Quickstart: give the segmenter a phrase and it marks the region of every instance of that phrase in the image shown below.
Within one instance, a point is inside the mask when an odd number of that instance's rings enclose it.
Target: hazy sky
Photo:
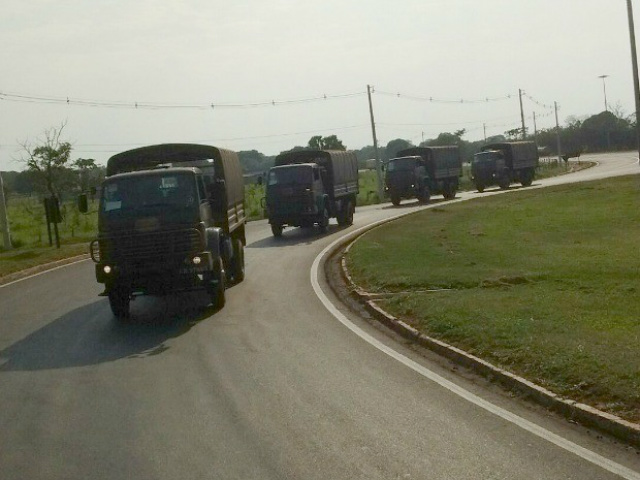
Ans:
[[[270,0],[92,0],[3,0],[0,21],[0,170],[22,170],[24,166],[11,159],[20,157],[20,142],[37,142],[45,130],[66,122],[63,138],[74,143],[73,158],[94,158],[102,164],[114,153],[143,145],[170,142],[204,143],[236,150],[257,150],[269,155],[306,143],[312,135],[337,135],[350,149],[372,144],[366,88],[374,85],[373,104],[380,145],[399,137],[417,143],[445,131],[467,129],[466,140],[482,139],[484,134],[494,135],[520,126],[519,88],[527,94],[523,99],[527,127],[532,131],[534,111],[538,129],[554,127],[553,101],[558,101],[561,125],[571,116],[580,118],[604,111],[603,81],[598,76],[607,74],[606,91],[609,108],[627,115],[635,111],[626,2],[622,0],[339,0],[310,1]],[[327,100],[281,103],[291,100],[309,100],[327,95]],[[77,101],[108,105],[77,105]],[[251,106],[273,101],[277,104]]]

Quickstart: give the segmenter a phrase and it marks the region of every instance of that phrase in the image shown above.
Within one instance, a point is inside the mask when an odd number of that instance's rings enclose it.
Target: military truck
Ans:
[[[98,219],[98,236],[90,245],[90,253],[95,265],[96,280],[106,286],[102,295],[107,296],[114,316],[118,319],[129,319],[130,299],[138,295],[159,295],[199,289],[207,291],[216,309],[225,305],[225,290],[228,285],[243,281],[245,274],[244,260],[245,230],[244,186],[239,158],[235,152],[205,145],[187,144],[162,144],[139,148],[114,155],[108,160],[105,179],[101,186]],[[86,211],[86,199],[80,199],[81,210]]]
[[[397,153],[398,157],[390,159],[385,165],[385,192],[395,206],[399,205],[402,199],[416,198],[423,203],[428,203],[432,194],[441,194],[447,199],[455,198],[459,183],[459,178],[462,174],[462,164],[458,146],[448,146],[416,147],[402,150]]]
[[[268,171],[265,202],[266,213],[274,237],[281,237],[284,227],[309,227],[317,224],[321,232],[327,231],[330,218],[336,218],[340,226],[352,225],[356,202],[356,198],[359,190],[357,158],[353,151],[314,150],[300,150],[282,153],[276,157],[274,166]]]
[[[487,186],[497,185],[503,189],[507,189],[512,182],[519,182],[524,186],[530,186],[535,176],[535,170],[538,165],[539,154],[535,142],[529,141],[520,141],[516,142],[508,142],[494,143],[483,146],[480,151],[473,156],[471,167],[471,178],[477,190],[482,193]]]

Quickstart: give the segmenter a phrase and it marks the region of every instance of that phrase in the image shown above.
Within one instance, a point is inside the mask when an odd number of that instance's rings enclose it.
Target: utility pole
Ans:
[[[537,137],[537,128],[536,119],[536,115],[535,111],[533,111],[533,115],[534,133],[534,141]]]
[[[628,19],[629,25],[631,49],[632,63],[633,68],[634,88],[636,112],[636,132],[638,149],[639,159],[640,157],[640,91],[638,71],[638,65],[636,48],[636,44],[634,24],[632,5],[631,0],[627,0]]]
[[[558,108],[557,103],[558,102],[554,101],[555,114],[556,124],[557,144],[557,148],[558,162],[560,162],[561,158],[561,149],[560,130],[558,116]]]
[[[372,102],[371,95],[371,86],[367,84],[367,90],[369,105],[370,116],[373,140],[376,163],[377,183],[378,197],[381,204],[383,201],[383,192],[382,171],[382,167],[378,147],[375,124]]]
[[[6,198],[5,200],[3,181],[1,173],[0,174],[0,221],[3,235],[4,243],[4,248],[9,251],[12,247],[9,226],[7,211],[6,206]]]
[[[487,140],[486,133],[486,123],[483,123],[484,138],[485,144]]]
[[[519,89],[519,98],[520,108],[522,127],[522,137],[524,141],[526,139],[526,135],[525,120],[523,107],[522,96],[523,93],[521,89]]]

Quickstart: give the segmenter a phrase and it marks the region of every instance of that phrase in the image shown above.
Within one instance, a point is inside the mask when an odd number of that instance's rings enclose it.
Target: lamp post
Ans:
[[[638,151],[640,157],[640,83],[638,69],[637,53],[636,49],[635,30],[631,0],[627,0],[627,8],[629,28],[631,49],[632,64],[634,84],[634,91],[636,111],[636,131]]]
[[[609,76],[607,75],[601,75],[597,77],[600,78],[601,78],[603,83],[604,99],[605,107],[605,111],[607,111],[608,113],[608,108],[606,92],[606,86],[605,79]]]

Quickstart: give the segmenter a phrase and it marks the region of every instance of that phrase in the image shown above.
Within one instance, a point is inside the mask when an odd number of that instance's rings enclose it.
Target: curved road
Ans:
[[[358,208],[354,226],[343,230],[332,224],[327,235],[319,236],[316,230],[289,229],[277,242],[264,221],[249,224],[246,281],[227,292],[227,306],[216,314],[206,308],[207,299],[198,294],[161,298],[142,297],[132,303],[134,325],[117,325],[94,279],[92,263],[85,261],[0,287],[0,479],[12,479],[391,479],[640,479],[640,454],[514,399],[486,382],[464,374],[437,357],[423,357],[337,305],[330,311],[315,293],[309,271],[322,250],[344,234],[375,221],[420,207],[409,202],[403,207],[378,206]],[[541,185],[639,172],[634,154],[598,155],[599,167],[534,184]],[[321,278],[316,279],[320,295],[334,300]],[[460,198],[477,196],[466,192]]]

